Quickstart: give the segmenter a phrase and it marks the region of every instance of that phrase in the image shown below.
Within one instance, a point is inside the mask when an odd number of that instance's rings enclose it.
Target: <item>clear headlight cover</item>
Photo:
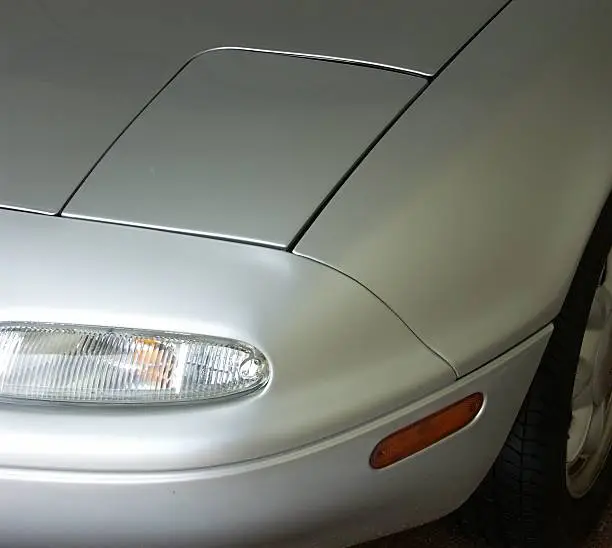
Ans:
[[[111,404],[148,404],[178,402],[194,402],[247,393],[263,387],[269,381],[270,367],[264,356],[255,348],[243,342],[218,338],[122,329],[64,325],[24,323],[0,323],[0,398],[63,402]]]

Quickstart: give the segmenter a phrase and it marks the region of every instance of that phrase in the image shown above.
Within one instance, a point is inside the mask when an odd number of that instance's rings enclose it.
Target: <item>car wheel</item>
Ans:
[[[489,544],[507,547],[536,546],[572,546],[596,524],[605,506],[612,483],[612,458],[608,458],[612,441],[612,256],[612,199],[608,198],[577,269],[561,312],[553,324],[555,328],[523,405],[502,450],[484,481],[459,513],[463,525],[486,539]]]

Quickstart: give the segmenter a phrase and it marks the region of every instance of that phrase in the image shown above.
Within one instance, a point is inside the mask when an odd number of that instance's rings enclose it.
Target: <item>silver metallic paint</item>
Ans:
[[[548,321],[557,309],[598,209],[610,186],[610,92],[609,3],[592,1],[514,2],[437,78],[337,196],[297,249],[366,283],[465,376],[456,382],[452,369],[425,347],[374,295],[339,272],[311,260],[275,250],[149,230],[6,211],[0,211],[4,269],[0,270],[0,319],[88,323],[235,336],[260,346],[272,360],[274,377],[267,391],[255,397],[214,406],[195,406],[143,413],[76,407],[46,408],[0,405],[0,540],[12,547],[39,543],[80,546],[104,538],[115,548],[126,542],[166,545],[208,534],[211,543],[236,543],[277,541],[279,519],[308,546],[317,534],[323,545],[343,545],[441,516],[465,500],[494,459],[533,376],[551,327],[477,370],[473,369]],[[131,2],[30,2],[22,0],[0,16],[0,197],[3,206],[54,212],[137,111],[194,51],[201,51],[203,20],[175,3]],[[403,67],[434,73],[501,2],[421,1],[388,4],[415,17],[399,17],[397,11],[356,12],[341,35],[345,4],[307,2],[280,26],[246,1],[243,19],[230,12],[237,3],[181,3],[227,15],[206,20],[216,41],[228,28],[248,46],[337,56],[388,64],[413,60]],[[486,408],[472,427],[380,474],[366,467],[370,449],[386,434],[479,388],[487,394]],[[281,12],[289,2],[267,3]],[[333,16],[317,17],[322,4]]]
[[[363,283],[397,312],[423,341],[452,364],[462,376],[547,324],[558,312],[597,215],[612,186],[612,3],[599,1],[567,0],[551,3],[514,0],[423,93],[355,171],[294,250],[336,268]]]
[[[272,379],[262,394],[205,405],[190,405],[169,409],[45,408],[0,405],[0,466],[60,469],[135,471],[197,468],[247,460],[292,449],[355,426],[389,412],[454,382],[452,369],[420,343],[399,319],[364,288],[326,267],[282,251],[168,233],[3,210],[0,214],[0,234],[16,233],[21,237],[3,241],[2,261],[11,267],[0,270],[0,321],[36,321],[123,327],[211,335],[247,341],[262,350],[271,363]]]
[[[329,192],[372,141],[425,83],[423,79],[378,69],[258,52],[225,49],[200,55],[187,65],[155,101],[147,107],[98,164],[64,211],[65,216],[111,221],[143,226],[150,226],[285,247]]]
[[[387,65],[432,74],[501,6],[503,0],[463,0],[459,6],[455,0],[385,0],[374,3],[363,0],[311,0],[304,2],[233,0],[103,0],[2,0],[0,6],[0,205],[52,213],[57,212],[70,194],[112,142],[153,95],[195,54],[215,47],[240,46],[333,56]]]
[[[548,327],[489,365],[411,405],[320,442],[268,458],[233,465],[179,472],[153,473],[100,473],[40,470],[0,467],[0,542],[6,546],[44,546],[62,548],[102,545],[117,548],[138,546],[157,547],[195,547],[264,546],[268,548],[343,547],[440,517],[461,505],[485,475],[503,443],[534,374],[552,329]],[[383,470],[374,471],[368,467],[369,455],[376,443],[392,432],[478,390],[486,394],[485,406],[473,424],[421,453]],[[111,450],[121,451],[120,446],[111,445]]]

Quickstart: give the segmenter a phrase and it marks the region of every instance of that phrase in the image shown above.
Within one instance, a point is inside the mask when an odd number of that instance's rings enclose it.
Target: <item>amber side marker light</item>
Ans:
[[[370,466],[375,469],[379,469],[389,466],[418,452],[449,436],[468,425],[476,417],[483,405],[484,397],[482,393],[475,393],[435,413],[424,418],[417,422],[391,434],[377,444],[370,457]]]

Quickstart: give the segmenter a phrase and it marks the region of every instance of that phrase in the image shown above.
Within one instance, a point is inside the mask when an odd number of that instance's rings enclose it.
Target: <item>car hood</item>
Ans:
[[[355,136],[344,150],[339,150],[332,169],[328,163],[315,176],[317,183],[298,211],[291,212],[297,222],[332,187],[418,87],[406,73],[432,75],[504,3],[499,0],[470,0],[459,4],[452,0],[388,1],[374,4],[348,1],[287,3],[281,0],[243,1],[238,0],[157,2],[143,1],[122,2],[26,1],[1,5],[0,10],[0,206],[56,214],[112,143],[161,87],[190,59],[199,52],[224,47],[242,47],[334,57],[390,67],[400,72],[383,76],[358,76],[347,69],[336,77],[324,99],[287,92],[286,74],[294,69],[264,67],[253,83],[262,85],[260,93],[272,91],[270,81],[279,84],[270,97],[287,108],[278,110],[282,115],[303,107],[304,117],[314,114],[307,132],[321,131],[319,146],[333,155],[340,139]],[[236,82],[236,63],[229,61],[191,73],[200,91],[212,78],[228,69],[210,96],[209,110],[231,108],[241,115],[225,127],[215,125],[228,121],[224,118],[197,119],[206,125],[206,136],[191,130],[191,137],[210,143],[214,133],[221,137],[219,144],[228,148],[230,128],[235,136],[252,126],[254,109],[262,107],[262,101],[252,100],[248,93],[234,93],[227,105],[221,105],[223,77]],[[183,193],[184,199],[202,200],[214,185],[212,210],[230,206],[249,184],[243,170],[252,165],[236,163],[236,170],[243,169],[236,185],[226,184],[233,174],[213,172],[201,182],[201,193]],[[236,208],[227,216],[269,218],[275,215],[265,194],[285,185],[291,186],[302,200],[297,186],[305,184],[304,177],[292,182],[288,180],[269,187],[253,184],[248,199],[258,196],[249,212]],[[369,101],[357,90],[348,100],[349,105],[336,120],[338,124],[365,111],[368,121],[353,130],[333,131],[314,122],[335,117],[330,112],[356,84],[374,93]],[[313,157],[288,144],[304,119],[289,119],[284,127],[286,145],[280,153],[296,158],[296,166],[302,166]],[[286,221],[251,238],[277,244],[285,242],[289,231]],[[273,146],[281,134],[272,139],[262,139],[258,152],[261,163],[274,163],[279,153]],[[295,69],[296,83],[329,76],[329,69]],[[156,221],[158,203],[142,224],[183,227],[175,218]],[[140,198],[139,207],[147,208],[141,197],[156,194],[149,181],[131,189]],[[222,223],[194,226],[196,231],[225,233]],[[192,158],[177,151],[164,159],[185,166]],[[256,62],[248,63],[241,86],[256,75]],[[230,236],[250,238],[248,223]],[[122,219],[122,214],[109,210],[98,216]],[[269,104],[266,111],[272,124],[276,112]],[[292,200],[292,192],[281,193],[282,200]],[[180,88],[169,102],[188,92]],[[147,128],[158,133],[165,129],[152,124]],[[195,183],[191,180],[178,191]],[[159,119],[167,120],[168,110]],[[379,110],[371,106],[379,100]]]

